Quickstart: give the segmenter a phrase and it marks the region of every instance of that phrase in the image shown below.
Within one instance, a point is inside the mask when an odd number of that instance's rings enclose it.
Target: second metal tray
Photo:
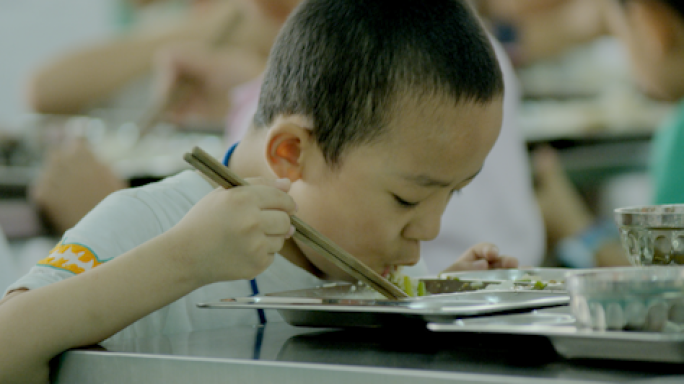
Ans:
[[[437,332],[453,332],[509,334],[544,336],[549,338],[557,352],[562,356],[568,358],[624,360],[669,363],[684,363],[684,334],[614,331],[586,331],[577,329],[574,318],[570,313],[570,308],[562,307],[536,310],[528,313],[456,320],[450,324],[438,323],[428,323],[428,329]]]

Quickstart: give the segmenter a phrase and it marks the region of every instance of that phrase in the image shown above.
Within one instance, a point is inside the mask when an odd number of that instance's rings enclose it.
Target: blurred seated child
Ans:
[[[180,126],[199,122],[218,121],[221,126],[232,103],[230,89],[262,73],[267,56],[278,29],[299,0],[252,0],[253,4],[238,0],[208,2],[209,9],[200,9],[197,16],[163,31],[145,29],[103,44],[67,55],[47,65],[36,73],[30,87],[35,109],[44,113],[73,113],[89,106],[92,99],[101,99],[117,91],[123,84],[149,68],[154,71],[153,96],[149,97],[147,91],[143,90],[142,98],[165,98],[180,81],[193,81],[193,92],[181,103],[171,106],[166,118]],[[75,140],[61,146],[56,146],[48,157],[41,175],[31,187],[31,197],[56,233],[60,234],[72,227],[89,211],[109,194],[127,186],[127,181],[123,180],[97,158],[85,141]],[[237,13],[242,14],[245,19],[227,44],[219,49],[211,49],[204,40]],[[140,104],[140,94],[125,103]],[[213,15],[207,20],[198,18],[211,11]],[[120,55],[127,59],[111,61],[113,55]],[[197,40],[179,42],[183,37]]]
[[[107,196],[111,193],[128,187],[128,182],[115,174],[112,168],[102,162],[90,149],[86,139],[77,138],[68,141],[48,155],[41,173],[34,182],[29,191],[31,200],[37,205],[53,230],[60,236],[68,229],[72,227]]]
[[[488,16],[495,34],[504,44],[516,65],[527,65],[537,61],[554,57],[563,52],[569,47],[590,41],[605,34],[607,30],[602,10],[610,1],[580,0],[480,0],[478,4],[482,12]]]
[[[609,25],[613,34],[621,40],[627,49],[634,71],[635,77],[642,89],[649,95],[659,99],[680,103],[674,114],[659,127],[653,139],[651,173],[654,185],[654,204],[663,204],[684,203],[684,125],[684,74],[681,70],[684,66],[684,3],[677,0],[629,1],[617,1],[609,11]]]
[[[55,249],[26,276],[10,286],[0,308],[0,380],[4,383],[47,382],[49,360],[69,348],[97,343],[110,338],[142,337],[280,320],[276,312],[263,315],[254,311],[207,311],[196,308],[195,302],[315,286],[326,280],[352,280],[345,273],[293,238],[288,214],[297,215],[385,277],[398,266],[416,265],[414,273],[427,273],[420,263],[420,243],[438,236],[441,216],[452,194],[466,186],[476,177],[499,134],[502,112],[503,82],[498,62],[477,18],[463,0],[379,0],[368,2],[349,0],[305,0],[287,21],[272,51],[254,124],[243,140],[226,155],[229,167],[254,185],[227,190],[217,187],[191,170],[160,182],[112,194],[64,236]],[[491,244],[479,244],[460,257],[449,269],[467,269],[483,262],[491,268],[517,266],[517,260],[500,256]]]
[[[636,79],[643,90],[651,96],[664,100],[679,101],[680,105],[674,113],[656,132],[652,142],[650,174],[653,182],[653,204],[665,204],[684,203],[684,113],[684,76],[681,70],[684,65],[684,3],[676,0],[626,0],[610,2],[606,15],[611,32],[623,42],[633,66]],[[570,244],[571,248],[584,249],[579,260],[572,260],[572,255],[566,257],[570,263],[575,263],[580,266],[628,264],[617,237],[617,230],[613,227],[611,234],[607,233],[600,220],[596,221],[573,189],[552,153],[545,151],[538,156],[538,173],[546,186],[544,192],[547,208],[542,211],[556,213],[554,221],[557,225],[547,223],[547,227],[556,227],[559,243]],[[562,214],[556,207],[566,207],[567,214]]]
[[[593,214],[563,169],[557,154],[554,150],[548,147],[543,147],[535,151],[533,158],[535,174],[537,199],[543,215],[547,236],[548,246],[551,252],[552,261],[566,267],[580,268],[624,266],[629,264],[619,240],[619,233],[611,218],[595,218]]]
[[[28,100],[36,112],[50,114],[81,114],[94,107],[122,108],[140,113],[150,104],[149,75],[153,67],[154,58],[168,46],[197,44],[212,45],[218,38],[222,42],[216,48],[233,67],[219,81],[228,82],[231,87],[260,74],[281,23],[279,11],[281,4],[287,4],[292,0],[266,1],[236,0],[213,0],[192,8],[186,18],[170,23],[141,26],[108,41],[101,42],[59,56],[39,68],[28,82]],[[228,101],[224,100],[223,110],[215,116],[220,124],[228,108]],[[263,12],[262,5],[267,2],[280,5],[266,5],[268,12]],[[131,118],[136,119],[136,112],[132,112]],[[188,53],[192,53],[191,48],[184,48]]]

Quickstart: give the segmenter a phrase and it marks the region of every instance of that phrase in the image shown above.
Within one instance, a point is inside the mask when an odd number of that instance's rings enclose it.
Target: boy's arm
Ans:
[[[10,292],[4,297],[1,299],[0,300],[0,305],[1,305],[12,298],[21,293],[28,291],[28,289],[23,288],[21,289],[17,289]]]
[[[187,259],[188,249],[174,240],[180,237],[162,235],[90,271],[43,288],[27,291],[14,291],[0,302],[0,383],[43,383],[48,381],[48,364],[50,359],[67,349],[101,342],[137,320],[200,287],[202,283],[193,278],[193,270]]]
[[[213,282],[252,279],[266,269],[293,231],[289,216],[294,213],[296,205],[286,192],[291,184],[287,179],[274,181],[250,179],[251,186],[231,189],[215,189],[193,205],[178,223],[167,231],[98,266],[75,276],[27,292],[17,293],[0,305],[0,383],[29,383],[46,382],[48,378],[48,361],[67,349],[101,342],[141,318],[173,302],[196,289]],[[144,220],[139,208],[131,199],[108,199],[79,224],[86,227],[110,219],[121,223],[108,227],[103,223],[93,236],[114,237],[122,241],[147,225],[140,225],[131,229],[130,219]],[[118,214],[125,216],[116,220]]]

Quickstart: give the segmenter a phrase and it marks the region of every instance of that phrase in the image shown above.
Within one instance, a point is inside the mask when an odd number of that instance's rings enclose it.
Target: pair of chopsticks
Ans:
[[[137,124],[139,131],[139,139],[145,136],[162,120],[164,113],[174,106],[190,97],[196,86],[195,82],[187,81],[179,81],[165,98],[160,100],[149,108],[138,121]],[[238,11],[228,20],[224,26],[210,41],[210,47],[215,49],[225,44],[228,39],[235,31],[240,24],[244,16],[242,12]]]
[[[291,222],[296,230],[293,237],[307,245],[353,277],[365,283],[385,296],[390,299],[400,299],[409,297],[406,293],[384,278],[327,238],[294,215],[290,215]],[[183,158],[199,171],[222,187],[227,189],[240,186],[250,185],[199,147],[194,147],[191,153],[186,153]]]

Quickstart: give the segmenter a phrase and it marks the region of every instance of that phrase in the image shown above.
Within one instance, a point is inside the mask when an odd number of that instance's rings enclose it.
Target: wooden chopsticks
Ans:
[[[294,215],[290,215],[291,221],[296,230],[293,237],[306,244],[353,277],[365,283],[390,299],[400,299],[409,297],[406,293],[374,271],[310,226]],[[199,171],[224,188],[250,185],[199,147],[194,147],[191,153],[186,153],[183,158]]]

